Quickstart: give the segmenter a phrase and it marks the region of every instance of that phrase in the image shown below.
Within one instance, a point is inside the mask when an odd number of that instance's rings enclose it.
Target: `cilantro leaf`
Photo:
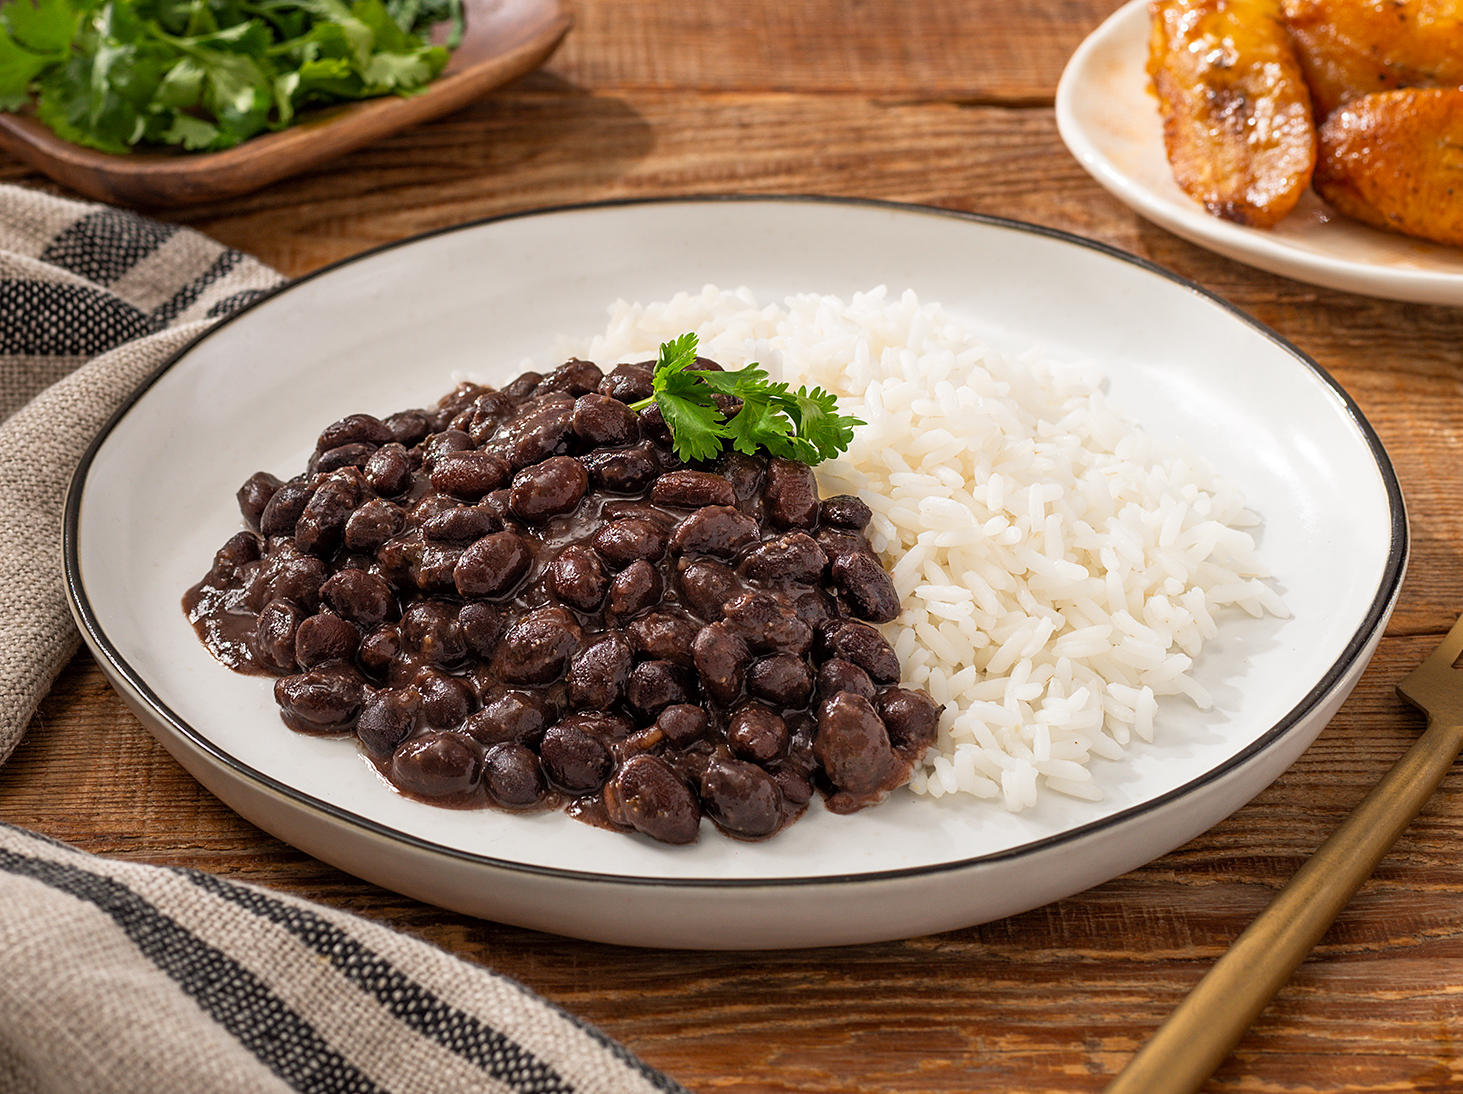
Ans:
[[[33,103],[37,117],[65,139],[110,152],[125,152],[140,145],[179,145],[188,150],[228,148],[262,132],[291,125],[305,106],[419,92],[445,69],[450,49],[430,43],[427,35],[437,23],[450,22],[449,41],[460,43],[464,19],[461,0],[0,0],[0,110],[20,110]]]
[[[835,396],[819,388],[790,391],[787,383],[771,381],[766,371],[754,362],[739,370],[718,371],[695,368],[698,339],[693,332],[661,345],[652,380],[653,396],[630,405],[638,411],[656,404],[670,430],[674,449],[684,461],[703,461],[717,457],[727,441],[738,451],[751,455],[760,452],[813,464],[837,456],[851,444],[854,428],[865,423],[856,418],[839,413]],[[737,399],[739,407],[728,416],[717,403],[716,395]]]

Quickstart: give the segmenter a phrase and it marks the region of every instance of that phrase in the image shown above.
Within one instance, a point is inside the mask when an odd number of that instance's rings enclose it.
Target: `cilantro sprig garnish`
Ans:
[[[767,372],[754,362],[739,370],[716,371],[696,368],[698,337],[691,332],[660,345],[653,376],[653,395],[630,405],[636,411],[657,405],[668,427],[677,456],[689,462],[711,460],[720,454],[726,442],[747,455],[762,453],[815,464],[838,455],[849,447],[855,427],[864,424],[860,419],[839,413],[835,396],[818,387],[793,390],[786,383],[769,380]],[[714,399],[719,394],[740,400],[740,408],[728,417]]]
[[[258,134],[290,125],[304,107],[421,91],[446,66],[450,48],[431,45],[425,35],[436,22],[451,22],[454,43],[463,30],[462,0],[9,0],[0,4],[0,109],[19,110],[34,102],[36,116],[63,139],[111,153],[125,152],[142,145],[178,146],[186,150],[221,150]]]

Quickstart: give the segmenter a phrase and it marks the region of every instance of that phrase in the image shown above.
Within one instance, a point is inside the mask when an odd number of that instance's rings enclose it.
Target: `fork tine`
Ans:
[[[1463,718],[1463,680],[1454,666],[1463,652],[1463,616],[1459,617],[1448,633],[1428,657],[1397,685],[1398,692],[1405,699],[1425,711],[1433,718]]]

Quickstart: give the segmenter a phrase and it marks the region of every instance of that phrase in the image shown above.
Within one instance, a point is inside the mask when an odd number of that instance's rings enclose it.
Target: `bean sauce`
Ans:
[[[877,626],[898,614],[896,589],[865,537],[871,510],[856,497],[820,498],[812,470],[796,461],[735,453],[693,465],[676,458],[656,407],[637,413],[629,405],[649,394],[650,364],[600,367],[577,358],[546,375],[527,372],[501,390],[465,382],[431,406],[380,418],[355,412],[325,427],[303,472],[287,481],[259,471],[236,494],[245,527],[219,548],[209,572],[183,599],[184,611],[212,654],[236,672],[271,675],[282,721],[297,733],[348,736],[397,792],[449,808],[560,809],[585,822],[678,845],[697,840],[704,819],[733,839],[766,840],[800,817],[815,793],[836,813],[863,810],[903,784],[934,738],[938,709],[924,692],[900,686],[899,660]]]

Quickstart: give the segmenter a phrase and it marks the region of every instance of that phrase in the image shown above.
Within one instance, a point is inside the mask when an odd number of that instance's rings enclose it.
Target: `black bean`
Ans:
[[[768,461],[764,494],[767,517],[775,524],[784,528],[811,529],[817,522],[819,501],[816,480],[810,467],[798,461],[774,457]]]
[[[472,713],[475,697],[467,683],[460,677],[448,674],[438,669],[427,667],[418,671],[411,682],[410,690],[419,697],[418,715],[423,723],[433,728],[446,729],[458,726]]]
[[[639,411],[640,427],[643,435],[663,444],[669,444],[671,437],[669,428],[666,424],[660,407],[654,402]]]
[[[544,685],[562,677],[581,642],[581,629],[571,612],[561,607],[543,607],[525,614],[509,626],[494,659],[494,670],[506,683]]]
[[[830,657],[818,667],[816,693],[819,700],[826,700],[841,691],[847,691],[871,700],[875,698],[877,689],[867,673],[852,662],[839,657]]]
[[[311,489],[304,481],[290,480],[279,485],[270,497],[260,514],[259,529],[264,536],[287,536],[293,534],[297,523],[310,497]]]
[[[526,522],[541,522],[553,516],[573,510],[583,498],[588,490],[589,478],[583,464],[571,455],[552,456],[514,474],[510,489],[509,502],[511,510]]]
[[[877,630],[867,624],[854,621],[846,621],[836,627],[828,637],[828,646],[835,656],[848,660],[864,670],[876,684],[898,683],[901,673],[898,660],[891,646]]]
[[[553,785],[573,795],[581,795],[599,790],[613,771],[615,762],[610,750],[599,738],[573,725],[555,725],[545,732],[539,752],[545,774]]]
[[[409,449],[421,442],[432,432],[432,426],[427,414],[419,410],[410,410],[393,414],[384,420],[395,442]]]
[[[868,699],[844,691],[821,703],[818,715],[818,727],[814,742],[815,755],[832,782],[839,790],[851,795],[866,796],[880,791],[896,763],[884,723]]]
[[[400,628],[404,648],[419,656],[426,663],[447,668],[460,664],[467,655],[467,646],[457,614],[457,607],[448,601],[426,600],[414,604],[403,613]]]
[[[384,499],[369,499],[352,513],[344,528],[343,537],[344,545],[352,551],[375,552],[392,537],[399,533],[405,525],[405,514],[400,507]]]
[[[316,669],[302,673],[280,677],[275,681],[274,696],[286,724],[297,731],[314,734],[349,732],[364,700],[360,678],[346,672]]]
[[[537,743],[554,719],[554,709],[541,694],[525,690],[503,689],[485,697],[481,707],[466,719],[462,730],[484,745],[490,745],[508,742]]]
[[[610,580],[599,557],[593,549],[583,544],[571,544],[563,549],[547,569],[547,582],[558,598],[573,607],[585,612],[593,611],[601,605],[609,588]]]
[[[293,673],[297,667],[295,659],[295,636],[300,622],[305,616],[301,609],[289,600],[270,600],[257,616],[250,647],[256,660],[265,668],[274,673]]]
[[[688,667],[693,665],[692,646],[701,627],[685,613],[669,609],[645,612],[626,625],[625,630],[631,645],[639,656],[650,659],[669,661]]]
[[[363,443],[352,443],[339,446],[323,451],[312,458],[307,468],[313,473],[326,473],[346,467],[359,469],[364,467],[376,449],[375,445]]]
[[[454,586],[462,597],[501,597],[510,593],[528,573],[532,563],[532,552],[528,542],[512,531],[503,530],[484,536],[463,550],[455,563],[452,576]]]
[[[565,682],[569,703],[576,710],[610,710],[623,699],[634,660],[634,653],[628,640],[618,631],[610,630],[590,640],[575,656],[566,674]]]
[[[671,535],[671,546],[680,553],[703,553],[729,559],[734,558],[745,547],[759,539],[760,531],[756,521],[732,507],[712,505],[698,509],[679,523]]]
[[[622,401],[598,393],[580,395],[576,401],[571,421],[574,432],[590,446],[621,446],[631,444],[639,440],[639,419]]]
[[[316,447],[317,451],[322,452],[352,443],[365,443],[375,447],[396,440],[395,436],[390,427],[378,419],[368,414],[351,414],[329,425],[318,437]]]
[[[759,703],[751,702],[738,707],[731,715],[727,729],[727,743],[733,754],[742,759],[765,764],[777,758],[789,745],[790,733],[783,718],[771,709]]]
[[[786,803],[794,807],[804,807],[813,796],[814,786],[808,773],[785,766],[777,769],[772,775]]]
[[[314,491],[299,517],[293,534],[297,544],[301,549],[323,557],[332,554],[342,543],[346,524],[353,511],[362,502],[362,489],[359,479],[352,474],[338,473],[326,478]]]
[[[360,634],[353,624],[330,612],[322,612],[300,620],[295,637],[295,661],[303,668],[308,669],[329,661],[346,661],[354,658],[359,644]]]
[[[422,535],[428,540],[445,543],[466,544],[502,529],[503,524],[500,518],[490,510],[474,505],[454,505],[434,513],[421,522]]]
[[[747,552],[738,567],[738,572],[746,578],[761,582],[781,581],[813,585],[819,581],[827,565],[827,557],[814,539],[804,532],[788,532],[762,542]]]
[[[816,633],[820,633],[837,618],[841,617],[841,612],[837,604],[830,595],[820,588],[813,588],[800,591],[793,590],[790,597],[795,613]]]
[[[475,744],[460,734],[440,730],[427,732],[404,741],[391,756],[391,780],[408,793],[429,799],[462,797],[474,790],[482,779],[482,759]]]
[[[470,653],[476,658],[483,661],[490,660],[507,627],[509,614],[505,606],[480,601],[471,601],[463,605],[458,612],[458,619],[464,640]]]
[[[500,806],[508,808],[528,808],[542,803],[547,793],[547,786],[539,756],[522,744],[508,743],[494,746],[487,750],[483,758],[483,782],[492,800]]]
[[[653,396],[654,363],[635,362],[618,364],[606,374],[599,387],[600,393],[626,403],[632,403]]]
[[[872,554],[849,554],[838,559],[830,566],[830,574],[835,584],[843,593],[853,613],[859,618],[875,623],[892,622],[900,613],[900,602],[893,580]]]
[[[431,471],[430,480],[434,489],[464,500],[476,501],[509,481],[510,467],[502,457],[483,450],[447,452],[437,459]]]
[[[894,687],[881,691],[875,700],[875,706],[885,724],[892,746],[898,752],[916,758],[936,739],[941,708],[925,692],[915,689]]]
[[[603,371],[594,363],[576,358],[572,358],[556,368],[541,381],[540,389],[546,391],[557,391],[576,396],[580,396],[597,390],[604,378]]]
[[[704,628],[697,634],[692,647],[693,659],[702,688],[712,700],[726,707],[740,694],[751,656],[746,642],[723,623],[713,623]]]
[[[356,735],[368,753],[376,758],[386,758],[412,732],[418,699],[416,695],[404,689],[384,689],[365,698],[355,725]]]
[[[704,739],[710,734],[712,727],[710,716],[702,706],[691,704],[673,704],[661,710],[655,722],[655,728],[659,730],[663,738],[674,747],[683,748],[698,740]]]
[[[225,584],[235,581],[242,569],[260,560],[263,555],[263,543],[255,532],[245,530],[235,533],[215,554],[207,581],[218,584]]]
[[[412,461],[405,447],[398,442],[392,441],[374,450],[362,468],[363,477],[368,486],[379,495],[390,497],[398,496],[410,488],[413,477]]]
[[[456,590],[455,576],[457,565],[463,553],[463,549],[456,545],[425,543],[416,551],[409,568],[410,581],[421,591],[428,594],[450,594]]]
[[[734,506],[736,498],[731,482],[723,476],[703,471],[684,469],[669,472],[659,477],[650,488],[649,500],[656,504],[680,508],[698,508],[709,505]]]
[[[420,444],[421,468],[430,475],[439,461],[452,453],[474,450],[476,446],[472,438],[463,430],[444,428],[425,438]]]
[[[264,601],[284,599],[292,602],[309,613],[313,613],[320,603],[320,589],[327,577],[328,572],[325,562],[309,554],[280,558],[274,568],[260,571],[266,580]]]
[[[610,583],[606,608],[607,616],[616,619],[629,618],[659,602],[663,593],[663,583],[659,570],[644,559],[637,559],[624,568]]]
[[[549,392],[534,397],[525,407],[520,416],[506,423],[484,447],[504,457],[514,472],[553,456],[568,453],[576,440],[572,427],[574,398],[561,392]]]
[[[358,568],[347,568],[337,571],[320,586],[320,598],[338,615],[364,627],[372,627],[394,617],[397,611],[396,599],[390,585],[379,576]]]
[[[582,730],[607,743],[623,741],[635,731],[635,723],[629,716],[619,713],[588,711],[579,711],[568,714],[560,720],[560,724],[571,726]]]
[[[709,622],[722,619],[722,605],[735,594],[743,590],[743,584],[734,570],[722,563],[711,559],[682,560],[678,564],[679,586],[683,602],[699,617]]]
[[[811,647],[813,634],[811,628],[800,618],[791,602],[779,594],[765,591],[749,590],[734,595],[722,606],[723,622],[755,649],[804,654]]]
[[[367,673],[378,680],[385,677],[392,663],[402,652],[401,636],[399,630],[395,625],[383,624],[372,629],[363,636],[357,651],[357,661]]]
[[[749,695],[783,707],[795,708],[807,705],[813,693],[813,672],[804,659],[792,654],[778,654],[755,662],[747,669],[746,686]]]
[[[856,555],[866,555],[873,556],[873,551],[866,537],[860,532],[834,527],[819,527],[813,535],[831,564],[835,564],[845,557]]]
[[[260,471],[251,476],[237,491],[236,496],[242,516],[249,527],[256,530],[260,528],[261,517],[268,503],[282,483],[277,477],[266,472]]]
[[[648,660],[635,665],[626,684],[626,704],[634,715],[643,723],[651,723],[666,706],[690,701],[693,697],[693,685],[688,671],[677,663],[661,660]]]
[[[653,562],[663,557],[669,538],[661,525],[649,519],[630,517],[610,520],[600,526],[591,538],[592,545],[606,561],[617,567],[623,566],[637,559]]]
[[[543,379],[543,375],[531,369],[520,374],[501,389],[503,393],[516,407],[534,395]]]
[[[852,495],[837,495],[822,500],[819,504],[819,523],[858,531],[862,531],[869,523],[872,517],[872,511],[866,503]]]
[[[716,462],[716,470],[732,484],[736,498],[735,504],[737,508],[759,522],[763,519],[765,508],[762,496],[763,484],[765,476],[765,463],[761,459],[732,449],[724,453]]]
[[[606,786],[606,798],[613,816],[618,816],[622,822],[659,841],[679,845],[694,843],[699,833],[700,807],[694,794],[672,767],[656,756],[641,754],[627,761]]]
[[[783,796],[778,785],[766,771],[754,764],[736,760],[719,758],[711,760],[700,780],[700,795],[706,814],[723,829],[737,836],[753,839],[764,838],[774,833],[781,824]]]
[[[510,395],[497,391],[484,391],[458,413],[450,425],[467,433],[475,443],[481,444],[495,433],[504,419],[512,413],[515,403]]]
[[[580,458],[590,476],[591,485],[597,489],[618,493],[633,494],[646,489],[661,471],[660,463],[653,455],[653,445],[647,444],[622,448],[600,448],[585,454]]]

